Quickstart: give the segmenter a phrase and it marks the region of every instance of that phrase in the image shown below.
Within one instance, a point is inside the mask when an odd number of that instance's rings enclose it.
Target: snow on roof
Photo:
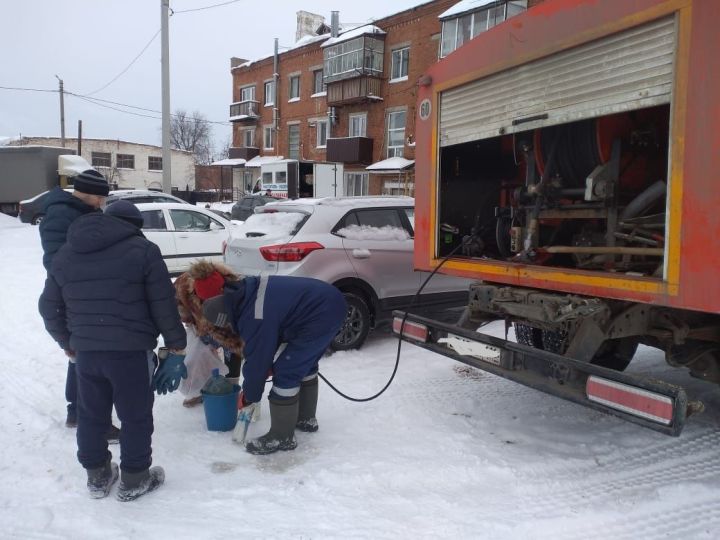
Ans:
[[[496,0],[462,0],[449,9],[438,15],[439,19],[449,18],[458,16],[463,13],[476,10],[488,5],[495,3]]]
[[[281,161],[284,159],[283,156],[256,156],[246,162],[245,167],[250,168],[259,167],[264,164],[269,163]]]
[[[323,48],[367,34],[380,34],[384,35],[387,33],[375,25],[367,24],[356,28],[343,33],[334,38],[330,38],[321,45],[321,48]]]
[[[365,168],[366,170],[375,171],[399,171],[408,169],[414,165],[415,161],[406,159],[401,157],[393,157],[372,164]]]
[[[321,205],[336,206],[378,206],[404,204],[410,205],[414,205],[414,200],[412,197],[400,196],[376,197],[367,197],[359,196],[357,197],[329,197],[318,200],[317,204]]]
[[[270,239],[286,237],[292,234],[298,224],[306,217],[306,213],[296,212],[277,211],[275,212],[264,212],[252,214],[243,224],[238,226],[232,233],[233,238],[251,238],[259,235],[256,233],[261,233],[264,239]]]
[[[58,156],[58,174],[71,177],[79,174],[82,172],[93,168],[83,157],[75,155],[68,154]]]
[[[309,34],[303,36],[292,46],[288,49],[294,49],[330,38],[331,35],[328,33],[324,33],[326,34],[314,35]]]
[[[408,232],[404,229],[388,225],[381,227],[374,227],[366,225],[350,225],[337,231],[338,234],[348,239],[355,240],[379,240],[383,241],[396,240],[406,240],[410,238]]]
[[[219,160],[211,163],[211,165],[230,166],[241,166],[246,164],[247,160],[240,158],[227,158],[225,159]]]
[[[6,145],[12,142],[19,140],[19,137],[9,136],[0,136],[0,146]]]

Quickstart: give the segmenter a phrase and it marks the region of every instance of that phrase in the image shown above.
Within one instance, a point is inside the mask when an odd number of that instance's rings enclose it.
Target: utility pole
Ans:
[[[60,109],[61,136],[61,146],[65,148],[65,127],[64,104],[64,89],[63,80],[56,75],[55,76],[59,82]]]
[[[170,100],[169,77],[169,0],[161,0],[161,63],[162,79],[161,83],[162,87],[162,160],[163,182],[163,191],[170,194],[172,190],[171,177],[170,125]]]

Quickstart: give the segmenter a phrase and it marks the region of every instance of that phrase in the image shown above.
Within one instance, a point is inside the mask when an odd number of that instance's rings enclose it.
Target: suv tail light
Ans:
[[[316,242],[300,242],[293,243],[260,247],[260,252],[264,259],[275,262],[295,262],[303,260],[310,252],[320,249],[324,249],[324,246]]]

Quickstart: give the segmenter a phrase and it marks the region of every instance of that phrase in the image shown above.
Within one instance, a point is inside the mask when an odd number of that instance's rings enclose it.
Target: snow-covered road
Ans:
[[[702,397],[708,408],[705,413],[691,418],[680,438],[671,438],[475,370],[404,343],[397,379],[382,397],[365,405],[347,402],[321,383],[319,411],[320,432],[299,435],[297,451],[254,457],[232,442],[231,435],[206,432],[202,408],[184,409],[180,393],[157,398],[155,408],[154,462],[166,467],[166,486],[134,503],[119,503],[113,498],[90,500],[84,487],[85,473],[76,461],[74,431],[64,428],[64,355],[46,334],[35,306],[45,278],[37,229],[0,214],[0,280],[4,293],[0,308],[0,430],[0,538],[155,538],[310,538],[637,539],[652,538],[715,539],[720,537],[720,389],[691,379],[666,365],[658,352],[642,347],[631,370],[653,373],[689,387],[693,397]],[[354,396],[368,396],[382,387],[392,371],[397,343],[388,333],[377,333],[361,351],[334,354],[322,360],[321,372],[342,390]],[[260,434],[267,426],[267,414],[249,435]]]

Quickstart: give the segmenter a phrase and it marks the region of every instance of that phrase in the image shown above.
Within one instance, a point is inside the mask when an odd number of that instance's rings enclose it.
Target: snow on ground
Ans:
[[[362,404],[347,402],[321,383],[319,410],[320,431],[314,434],[299,433],[297,451],[254,457],[232,442],[230,433],[206,432],[202,408],[184,409],[180,393],[155,399],[154,462],[166,467],[166,485],[136,502],[120,503],[112,497],[92,501],[86,493],[84,472],[76,461],[74,431],[65,428],[64,384],[66,363],[64,355],[45,332],[35,306],[44,278],[37,228],[0,214],[0,283],[5,284],[0,309],[0,417],[3,433],[0,448],[0,537],[29,539],[189,538],[402,539],[635,539],[656,538],[715,539],[720,527],[720,390],[669,368],[655,350],[641,349],[635,370],[660,375],[685,385],[709,406],[704,414],[691,418],[680,438],[672,438],[475,370],[405,343],[395,383],[377,400]],[[382,387],[392,371],[397,344],[391,335],[378,331],[361,351],[338,353],[323,359],[320,371],[346,393],[366,397]],[[251,427],[251,436],[263,433],[269,421],[266,413],[258,425]]]

